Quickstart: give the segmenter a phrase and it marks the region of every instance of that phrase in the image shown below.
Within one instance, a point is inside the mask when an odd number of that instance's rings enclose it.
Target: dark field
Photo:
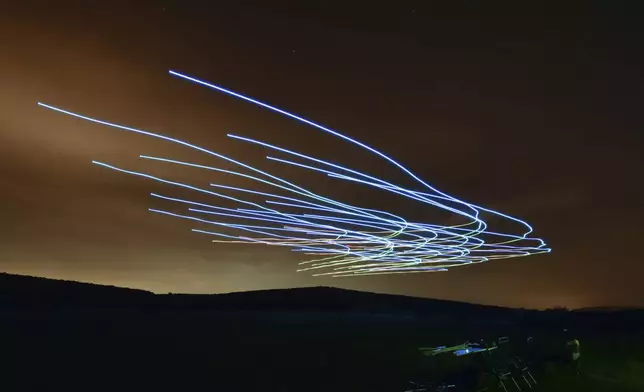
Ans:
[[[465,341],[509,336],[512,343],[533,335],[545,353],[554,352],[560,344],[559,333],[564,326],[574,331],[582,344],[582,374],[574,377],[563,364],[541,362],[533,371],[541,391],[644,391],[644,317],[640,311],[582,312],[516,310],[323,288],[299,289],[211,296],[157,295],[141,291],[3,275],[0,280],[2,355],[1,391],[56,390],[97,390],[322,391],[404,391],[408,380],[436,379],[466,366],[473,356],[437,362],[419,355],[417,347],[458,344]]]

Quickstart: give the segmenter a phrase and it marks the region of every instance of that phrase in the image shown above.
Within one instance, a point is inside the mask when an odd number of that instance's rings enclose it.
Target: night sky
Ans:
[[[210,293],[319,285],[522,307],[644,306],[644,259],[639,248],[644,234],[642,199],[644,171],[642,10],[612,7],[547,8],[536,3],[533,8],[437,7],[426,1],[399,1],[380,6],[369,2],[330,1],[256,5],[251,2],[185,1],[145,2],[58,2],[47,6],[31,0],[3,6],[0,23],[0,271],[139,288],[160,292]],[[211,181],[218,179],[138,160],[138,154],[153,154],[210,164],[214,162],[163,142],[66,117],[38,107],[38,100],[107,120],[177,137],[271,170],[263,150],[225,137],[230,132],[260,139],[325,158],[411,186],[398,171],[349,144],[275,114],[168,75],[171,68],[271,103],[340,131],[385,152],[443,192],[527,220],[554,251],[549,254],[458,268],[446,273],[331,279],[295,272],[299,256],[284,248],[212,244],[209,237],[189,232],[192,225],[146,211],[156,203],[148,194],[160,185],[91,165],[94,159],[124,167]],[[285,171],[289,178],[344,200],[397,208],[416,220],[426,217],[416,206],[390,206],[353,185],[313,181],[300,171]]]

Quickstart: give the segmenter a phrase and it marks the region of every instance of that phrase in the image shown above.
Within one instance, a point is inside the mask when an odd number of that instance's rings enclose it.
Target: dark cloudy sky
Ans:
[[[644,306],[643,263],[643,126],[642,9],[611,6],[570,8],[440,8],[423,1],[397,1],[385,6],[367,2],[271,2],[272,6],[186,0],[147,2],[47,2],[25,1],[3,7],[0,17],[0,267],[1,271],[141,288],[161,292],[216,293],[243,290],[320,285],[525,307]],[[285,249],[211,244],[208,237],[188,232],[191,226],[146,211],[156,203],[148,196],[158,185],[93,166],[94,159],[137,170],[162,170],[136,158],[140,153],[185,158],[187,153],[161,142],[64,117],[35,106],[37,100],[123,124],[175,136],[249,162],[266,165],[264,151],[224,137],[229,132],[259,138],[373,172],[406,184],[393,170],[351,146],[286,119],[166,74],[173,68],[263,100],[339,130],[384,151],[446,193],[526,219],[554,250],[551,254],[456,269],[447,273],[348,279],[312,278],[296,271],[297,256]],[[329,192],[352,199],[362,194],[339,185]]]

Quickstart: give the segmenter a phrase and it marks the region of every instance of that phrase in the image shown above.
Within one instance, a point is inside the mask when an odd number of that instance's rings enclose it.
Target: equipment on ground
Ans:
[[[468,356],[472,355],[477,356],[478,361],[474,361],[478,367],[479,376],[488,375],[493,379],[495,385],[491,388],[505,392],[530,390],[536,388],[537,382],[529,368],[526,360],[521,357],[529,350],[529,346],[533,343],[533,339],[529,338],[523,343],[527,346],[519,348],[511,346],[509,337],[501,337],[488,342],[483,341],[477,342],[468,341],[462,344],[451,346],[425,347],[418,348],[422,355],[430,357],[436,357],[448,355],[458,357]],[[446,391],[450,389],[431,389],[421,384],[415,384],[419,385],[418,389],[412,389],[408,391],[432,391],[437,390]]]

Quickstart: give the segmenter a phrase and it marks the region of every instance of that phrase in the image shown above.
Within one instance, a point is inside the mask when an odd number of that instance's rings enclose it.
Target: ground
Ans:
[[[46,295],[29,285],[26,298],[20,287],[9,295],[5,285],[0,286],[0,335],[3,339],[0,386],[1,391],[62,390],[119,390],[306,391],[364,391],[403,392],[409,380],[436,379],[466,367],[472,358],[434,361],[419,354],[418,347],[459,344],[465,341],[508,336],[513,343],[534,335],[545,352],[553,352],[562,347],[561,326],[571,327],[581,342],[582,372],[576,377],[564,364],[546,363],[533,369],[541,391],[644,391],[644,331],[641,313],[522,312],[454,303],[375,296],[374,302],[368,294],[322,290],[315,293],[316,302],[310,305],[311,292],[244,294],[243,301],[236,297],[159,297],[132,292],[121,293],[118,301],[110,303],[114,289],[103,289],[100,298],[68,290],[57,301],[52,293]],[[268,297],[277,297],[277,306]],[[409,301],[414,304],[401,311]]]

